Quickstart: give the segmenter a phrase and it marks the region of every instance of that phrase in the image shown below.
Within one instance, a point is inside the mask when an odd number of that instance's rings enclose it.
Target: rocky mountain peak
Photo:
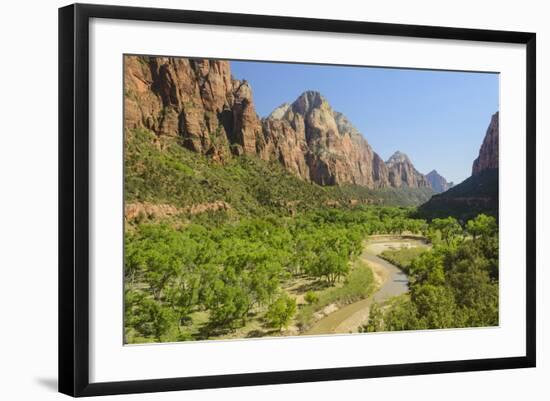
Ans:
[[[235,80],[233,84],[235,96],[238,98],[245,99],[252,99],[252,89],[249,83],[245,80],[239,81],[240,80]]]
[[[442,176],[434,169],[426,175],[426,178],[430,184],[435,193],[439,193],[444,192],[454,186],[453,182],[447,182],[445,178]]]
[[[334,116],[338,129],[339,133],[342,135],[349,134],[356,139],[359,137],[363,138],[361,134],[353,124],[349,120],[345,115],[339,112],[334,111]]]
[[[304,92],[291,104],[285,103],[278,107],[266,118],[260,120],[255,109],[252,88],[246,80],[237,80],[231,74],[230,62],[219,60],[137,56],[127,56],[125,60],[125,125],[128,129],[145,128],[160,136],[178,137],[186,148],[209,157],[221,163],[231,157],[245,154],[254,155],[264,160],[278,161],[288,171],[305,180],[322,185],[337,185],[347,183],[373,188],[396,187],[428,187],[425,177],[418,173],[406,155],[397,152],[390,159],[393,163],[386,164],[344,114],[334,111],[328,102],[318,91],[310,90]]]
[[[411,163],[409,157],[404,153],[400,151],[395,151],[393,155],[386,161],[386,164],[409,163]]]
[[[308,90],[302,93],[292,104],[292,108],[294,112],[305,116],[310,113],[314,109],[318,109],[324,106],[330,108],[330,106],[325,98],[317,91]]]
[[[482,144],[480,148],[478,157],[474,160],[472,168],[472,175],[478,174],[487,169],[494,169],[498,168],[499,162],[499,155],[498,157],[499,149],[499,111],[492,115],[490,123],[488,127]]]
[[[323,185],[336,185],[344,183],[351,183],[372,188],[388,186],[387,175],[383,162],[373,151],[369,144],[347,118],[341,113],[335,112],[326,99],[318,91],[305,91],[291,105],[285,104],[278,107],[263,121],[267,152],[272,155],[291,171],[305,179]]]
[[[425,176],[417,171],[409,158],[404,152],[396,151],[385,163],[386,167],[388,170],[388,177],[391,186],[399,188],[400,187],[431,187]]]
[[[283,103],[283,104],[279,106],[272,111],[267,118],[278,119],[282,119],[290,108],[292,106],[288,103]]]

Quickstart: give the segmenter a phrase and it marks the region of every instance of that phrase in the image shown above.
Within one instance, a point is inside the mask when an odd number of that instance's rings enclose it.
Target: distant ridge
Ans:
[[[444,192],[454,186],[453,182],[447,182],[445,178],[442,176],[434,169],[426,175],[426,178],[430,184],[435,193],[439,193]]]
[[[391,186],[396,188],[405,187],[410,187],[429,188],[430,184],[424,175],[418,172],[407,155],[400,151],[396,151],[385,163],[388,170],[388,177]]]

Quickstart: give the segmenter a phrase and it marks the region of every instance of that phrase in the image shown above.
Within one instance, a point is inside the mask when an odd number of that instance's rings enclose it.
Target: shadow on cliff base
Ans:
[[[417,212],[417,217],[424,218],[430,220],[434,218],[444,218],[450,216],[457,218],[460,221],[464,222],[482,213],[494,216],[498,218],[499,190],[499,173],[498,169],[488,169],[468,178],[463,182],[440,194],[435,195],[427,202],[420,206]]]

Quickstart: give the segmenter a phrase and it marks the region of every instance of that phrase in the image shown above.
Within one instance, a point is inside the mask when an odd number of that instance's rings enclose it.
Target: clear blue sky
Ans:
[[[449,181],[461,182],[471,174],[472,161],[476,158],[491,117],[499,108],[499,74],[484,73],[434,71],[362,67],[352,67],[237,61],[231,61],[232,72],[236,79],[247,79],[252,87],[257,113],[264,118],[275,108],[285,102],[292,103],[304,90],[317,90],[325,97],[334,109],[345,114],[385,161],[396,149],[406,153],[420,172],[426,174],[434,168]]]

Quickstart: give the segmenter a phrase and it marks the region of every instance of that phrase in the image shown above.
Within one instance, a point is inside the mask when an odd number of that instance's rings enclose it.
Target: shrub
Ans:
[[[313,291],[309,291],[305,294],[304,299],[308,304],[312,304],[316,303],[319,299],[318,295],[314,292]]]
[[[266,318],[272,327],[277,327],[280,331],[289,324],[296,311],[296,303],[295,299],[290,297],[286,294],[283,294],[274,302],[270,305],[268,310],[266,314]]]

